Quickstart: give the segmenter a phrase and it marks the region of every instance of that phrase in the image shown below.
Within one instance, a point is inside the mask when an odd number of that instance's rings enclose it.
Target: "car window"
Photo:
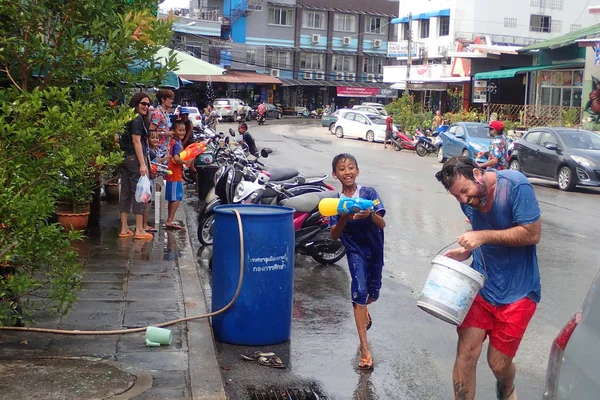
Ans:
[[[364,123],[362,124],[367,124],[367,120],[365,116],[359,114],[355,114],[354,120],[357,122]]]
[[[548,132],[544,132],[541,134],[540,145],[545,147],[548,143],[551,143],[558,144],[558,142],[556,138],[552,133]]]
[[[467,125],[467,127],[468,133],[470,137],[481,138],[489,138],[489,127],[486,125]]]
[[[386,119],[379,116],[371,116],[368,118],[372,121],[371,122],[377,125],[386,125]]]
[[[457,130],[458,126],[454,125],[456,126],[451,126],[448,131],[449,134],[455,135]]]
[[[230,104],[229,100],[216,100],[214,104],[217,105],[228,105]]]
[[[463,135],[465,134],[464,130],[461,126],[457,126],[455,131],[455,135],[457,135],[457,136],[462,134]]]
[[[531,131],[525,136],[524,140],[529,143],[536,144],[537,144],[538,141],[541,134],[541,131]]]
[[[337,110],[332,114],[331,114],[332,116],[337,117],[341,114],[340,113],[339,110]]]
[[[341,115],[343,119],[350,120],[350,121],[354,120],[354,117],[355,113],[351,112],[347,112],[343,114],[341,114]]]
[[[194,107],[187,107],[191,114],[199,114],[199,112],[198,108]]]
[[[580,149],[600,150],[600,136],[594,132],[582,130],[559,130],[558,132],[561,137],[567,146],[571,148]]]

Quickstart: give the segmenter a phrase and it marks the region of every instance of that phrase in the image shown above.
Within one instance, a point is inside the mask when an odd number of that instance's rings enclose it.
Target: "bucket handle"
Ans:
[[[486,276],[487,278],[487,268],[484,255],[481,246],[477,248],[472,251],[479,250],[483,262],[484,270]],[[454,241],[444,247],[438,251],[436,255],[438,255],[443,251],[454,244],[458,243],[456,242],[458,241]]]

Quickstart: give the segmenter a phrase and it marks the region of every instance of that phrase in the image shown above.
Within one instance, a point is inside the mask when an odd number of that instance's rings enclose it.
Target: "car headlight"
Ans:
[[[472,142],[467,143],[474,149],[479,152],[487,151],[486,147],[480,144],[481,143]]]
[[[585,167],[595,167],[596,165],[594,162],[584,157],[575,155],[571,155],[570,157],[576,162],[581,165]]]

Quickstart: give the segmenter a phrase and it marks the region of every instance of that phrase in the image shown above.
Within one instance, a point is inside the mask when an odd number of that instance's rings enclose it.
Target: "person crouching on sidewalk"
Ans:
[[[483,343],[488,336],[490,343],[487,354],[487,361],[497,381],[496,388],[497,399],[517,400],[515,385],[516,368],[513,362],[523,336],[541,298],[541,286],[535,245],[540,242],[542,226],[540,209],[532,186],[524,175],[518,171],[506,170],[499,171],[491,169],[483,170],[468,157],[453,157],[447,161],[436,175],[437,180],[458,200],[464,213],[471,222],[473,230],[465,233],[456,239],[461,248],[449,250],[444,255],[461,262],[473,257],[472,267],[486,277],[485,283],[475,299],[462,324],[457,328],[458,336],[457,354],[453,374],[453,380],[455,399],[466,400],[475,399],[476,369]]]
[[[364,370],[373,370],[373,359],[367,339],[367,330],[372,326],[372,320],[366,306],[378,300],[382,281],[382,270],[384,263],[384,229],[386,225],[384,218],[385,208],[375,189],[370,187],[362,187],[356,184],[356,178],[360,175],[357,161],[352,155],[345,153],[336,156],[332,163],[333,176],[341,182],[342,186],[341,198],[361,198],[374,201],[373,209],[331,217],[330,221],[331,231],[331,237],[334,241],[340,238],[345,247],[352,281],[351,289],[355,320],[360,342],[360,360],[357,368]]]
[[[186,161],[182,160],[179,155],[184,149],[181,141],[182,141],[186,134],[185,123],[180,120],[176,120],[173,125],[174,137],[170,144],[170,154],[171,158],[168,165],[172,173],[166,176],[166,199],[168,202],[168,216],[165,222],[166,228],[174,229],[178,230],[182,228],[178,221],[174,220],[176,212],[180,202],[183,198],[183,165],[192,163],[193,159]]]

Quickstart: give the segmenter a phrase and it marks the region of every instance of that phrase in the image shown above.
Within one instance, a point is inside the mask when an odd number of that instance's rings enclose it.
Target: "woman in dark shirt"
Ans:
[[[120,197],[120,209],[121,229],[119,237],[124,238],[134,236],[135,239],[146,240],[152,239],[152,234],[146,232],[143,227],[143,219],[147,204],[135,201],[136,186],[140,176],[148,175],[148,135],[150,98],[147,94],[140,92],[134,95],[129,103],[130,107],[134,108],[137,115],[126,127],[126,131],[122,136],[120,142],[121,149],[124,153],[124,159],[120,167],[121,188]],[[136,223],[135,233],[130,230],[128,224],[128,215],[132,207]]]

